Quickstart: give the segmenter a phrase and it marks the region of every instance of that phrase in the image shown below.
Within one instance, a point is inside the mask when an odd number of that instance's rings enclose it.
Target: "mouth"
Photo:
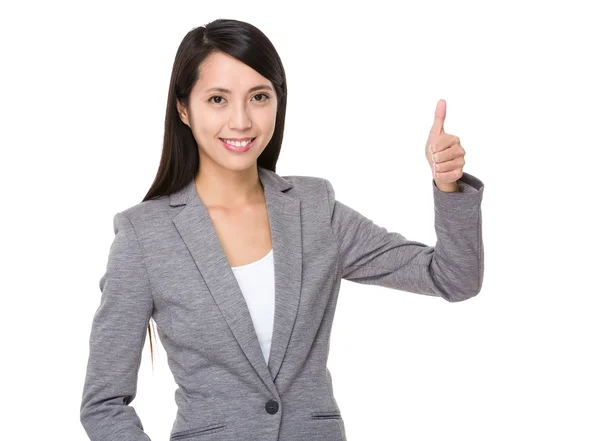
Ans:
[[[255,137],[251,138],[218,138],[223,141],[229,140],[242,142],[242,141],[246,142],[247,141],[251,142],[255,140],[257,138]]]
[[[233,144],[228,143],[230,142],[226,142],[224,138],[219,138],[227,149],[234,152],[244,152],[250,149],[250,148],[253,144],[256,138],[256,137],[252,138],[246,138],[245,140],[236,142],[240,144],[239,145]]]

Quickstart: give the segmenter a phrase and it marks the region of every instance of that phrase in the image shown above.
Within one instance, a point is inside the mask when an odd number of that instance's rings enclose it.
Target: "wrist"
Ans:
[[[456,181],[449,183],[438,183],[438,182],[434,180],[435,184],[440,191],[445,192],[458,192],[459,190],[457,181]]]

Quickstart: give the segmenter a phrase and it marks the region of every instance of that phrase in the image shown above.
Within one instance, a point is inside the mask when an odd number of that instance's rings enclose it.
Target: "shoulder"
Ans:
[[[160,223],[165,219],[169,219],[173,214],[173,208],[169,206],[169,195],[165,195],[154,199],[148,200],[132,205],[126,207],[119,211],[114,215],[114,219],[121,218],[121,217],[127,219],[132,225],[136,231],[142,228],[146,225],[151,225],[160,226]]]
[[[299,191],[309,191],[319,187],[319,186],[323,186],[324,179],[320,177],[313,176],[299,175],[288,175],[286,176],[280,176],[284,179],[288,181]]]
[[[307,201],[325,201],[328,203],[332,203],[334,199],[334,191],[331,182],[327,179],[322,177],[301,175],[293,175],[291,176],[282,176],[282,178],[290,182],[293,186],[291,190],[295,196]]]
[[[294,175],[290,176],[282,176],[282,178],[288,181],[293,184],[295,190],[302,193],[313,192],[321,192],[333,191],[332,185],[330,181],[322,177],[302,175]]]

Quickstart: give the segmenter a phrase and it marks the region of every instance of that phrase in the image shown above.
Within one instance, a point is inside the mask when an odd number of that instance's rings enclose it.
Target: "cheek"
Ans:
[[[224,124],[226,124],[226,120],[221,116],[217,114],[207,112],[202,115],[204,116],[194,119],[194,133],[203,138],[217,136]]]
[[[268,109],[263,109],[265,110],[261,115],[262,121],[263,119],[263,127],[274,128],[276,120],[277,113],[277,108],[274,106]]]

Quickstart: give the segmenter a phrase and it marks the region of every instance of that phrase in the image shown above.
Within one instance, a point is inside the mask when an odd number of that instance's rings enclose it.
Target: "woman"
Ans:
[[[483,251],[480,208],[484,183],[463,171],[464,151],[457,137],[444,133],[445,102],[440,101],[425,153],[434,171],[435,228],[439,238],[434,248],[388,231],[337,200],[329,180],[307,176],[280,176],[274,172],[283,137],[287,90],[285,73],[277,51],[262,32],[246,22],[219,19],[186,34],[175,57],[168,98],[163,153],[155,181],[142,202],[114,215],[115,237],[110,249],[106,271],[100,281],[101,301],[93,320],[88,364],[81,406],[81,421],[91,440],[149,440],[131,403],[135,397],[142,350],[148,328],[152,352],[151,317],[155,322],[178,388],[175,395],[178,410],[171,434],[171,440],[346,441],[344,422],[332,390],[332,382],[327,363],[330,335],[341,279],[441,297],[450,302],[465,300],[479,293],[483,278]]]

